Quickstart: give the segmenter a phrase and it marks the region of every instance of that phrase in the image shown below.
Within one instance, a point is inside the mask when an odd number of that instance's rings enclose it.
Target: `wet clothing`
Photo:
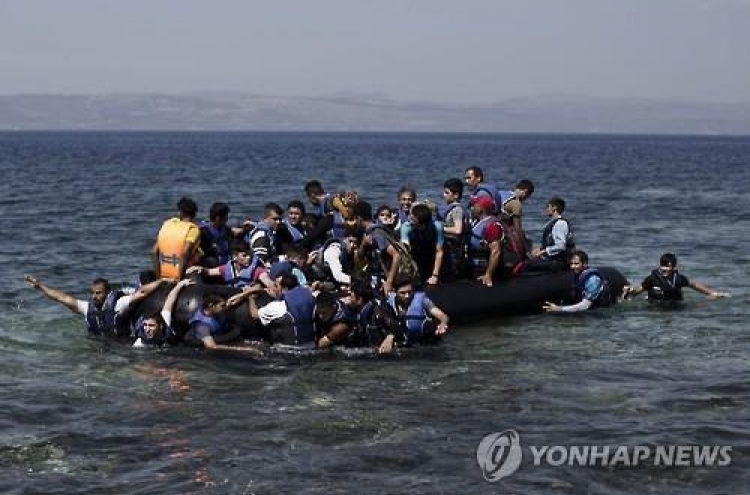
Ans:
[[[118,291],[111,291],[107,296],[101,308],[97,308],[92,300],[87,301],[81,300],[77,300],[77,311],[85,317],[87,331],[94,335],[123,336],[130,334],[130,330],[127,324],[125,316],[129,307],[131,295],[124,295]]]
[[[184,337],[184,341],[190,345],[203,346],[203,339],[210,336],[218,343],[229,341],[225,337],[232,335],[230,327],[225,315],[213,316],[206,315],[202,309],[197,309],[189,319],[188,330]]]
[[[392,292],[388,297],[387,303],[390,308],[399,322],[402,331],[405,336],[407,345],[419,342],[426,342],[433,341],[438,338],[435,334],[437,326],[430,314],[435,305],[423,291],[415,291],[411,299],[406,307],[402,307],[397,303],[396,294]]]
[[[260,322],[267,330],[266,338],[272,343],[276,343],[288,345],[296,345],[313,346],[315,342],[314,317],[315,300],[309,288],[298,286],[285,293],[282,300],[273,301],[262,307],[258,311]]]
[[[584,311],[592,307],[603,306],[607,306],[611,304],[613,300],[609,285],[606,280],[597,269],[589,267],[579,274],[574,277],[573,298],[574,304],[560,307],[560,312],[577,312]]]
[[[171,326],[172,324],[172,312],[163,310],[160,315],[166,326],[163,328],[161,337],[151,338],[148,337],[143,326],[143,317],[138,318],[137,323],[136,321],[133,337],[138,340],[139,338],[142,345],[149,346],[160,347],[175,341],[177,335]]]
[[[658,268],[651,272],[651,274],[642,281],[641,287],[647,292],[647,298],[650,302],[665,301],[683,301],[682,288],[690,286],[688,278],[674,270],[670,277],[665,277]]]
[[[351,329],[344,342],[347,347],[359,348],[368,347],[379,347],[388,334],[394,334],[394,341],[401,343],[406,342],[406,337],[397,318],[384,300],[376,299],[366,303],[360,310],[349,309],[353,321]]]

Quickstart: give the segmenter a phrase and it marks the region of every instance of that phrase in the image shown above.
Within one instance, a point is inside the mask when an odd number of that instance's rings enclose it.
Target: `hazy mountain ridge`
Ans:
[[[289,97],[213,92],[170,94],[57,95],[53,94],[0,95],[0,130],[252,130],[466,132],[545,132],[699,134],[750,134],[750,102],[741,104],[688,102],[641,99],[609,99],[562,96],[514,99],[485,105],[457,105],[398,101],[377,95],[337,95],[321,97]]]

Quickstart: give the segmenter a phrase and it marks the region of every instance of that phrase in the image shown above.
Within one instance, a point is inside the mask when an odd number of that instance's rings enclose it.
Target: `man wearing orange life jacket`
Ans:
[[[197,263],[201,256],[200,243],[200,230],[194,222],[198,208],[192,199],[183,196],[178,203],[179,217],[171,218],[163,223],[152,251],[152,259],[157,276],[163,278],[181,279],[184,275],[187,268]]]

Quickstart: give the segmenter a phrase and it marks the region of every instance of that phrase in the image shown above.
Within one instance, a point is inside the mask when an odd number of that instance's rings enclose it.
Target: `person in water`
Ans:
[[[677,257],[672,253],[665,253],[660,257],[659,268],[653,270],[643,281],[640,286],[624,286],[622,296],[626,299],[631,299],[646,291],[649,302],[676,302],[684,300],[682,290],[685,286],[713,299],[717,298],[730,297],[728,292],[715,291],[698,282],[692,281],[677,271]]]
[[[265,339],[272,344],[278,344],[311,347],[315,346],[314,310],[315,304],[315,299],[310,289],[299,285],[297,279],[290,272],[280,276],[278,283],[281,291],[281,298],[258,308],[256,300],[257,295],[265,289],[252,288],[245,292],[250,295],[248,302],[249,312],[252,318],[259,321],[265,330]]]
[[[178,202],[179,216],[166,220],[162,225],[152,249],[152,259],[154,270],[159,278],[167,278],[178,280],[184,277],[187,268],[198,263],[202,254],[200,247],[200,229],[195,223],[198,207],[192,199],[183,196]]]
[[[420,290],[415,290],[413,278],[409,277],[399,277],[394,284],[394,291],[389,294],[387,304],[400,322],[405,340],[404,344],[409,345],[416,343],[433,343],[448,331],[449,316],[435,305],[425,292]],[[395,342],[395,335],[389,334],[381,345],[381,352],[390,352],[392,346]]]
[[[188,329],[183,338],[185,344],[208,349],[222,349],[224,344],[237,340],[240,336],[240,328],[232,327],[227,317],[227,313],[249,298],[253,294],[248,290],[233,295],[228,299],[214,293],[204,293],[201,307],[192,314],[188,323]]]
[[[606,306],[612,303],[612,299],[607,281],[601,273],[595,268],[588,266],[588,254],[581,250],[576,250],[570,257],[570,269],[574,275],[574,304],[568,305],[560,305],[550,302],[545,302],[542,309],[546,312],[564,312],[568,313],[585,311],[592,307],[599,306]]]
[[[184,287],[194,284],[194,281],[187,279],[183,279],[174,286],[169,293],[160,312],[147,314],[143,315],[137,322],[134,334],[135,340],[132,347],[160,347],[175,341],[176,334],[172,328],[172,313],[178,297]]]
[[[113,336],[128,336],[131,330],[127,323],[127,311],[154,291],[166,280],[160,279],[144,285],[130,295],[126,295],[118,290],[113,290],[108,281],[102,278],[97,278],[91,283],[89,300],[80,300],[65,291],[47,286],[31,275],[26,275],[25,282],[31,287],[41,292],[50,299],[62,304],[75,313],[81,314],[85,317],[87,329],[91,334]]]
[[[342,343],[349,334],[352,328],[352,318],[349,310],[342,300],[336,297],[336,295],[330,292],[322,292],[316,297],[315,306],[315,325],[316,331],[317,347],[321,349],[327,348],[337,344]]]

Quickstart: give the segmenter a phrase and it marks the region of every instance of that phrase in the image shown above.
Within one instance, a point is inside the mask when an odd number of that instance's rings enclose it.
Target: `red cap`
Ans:
[[[494,200],[490,197],[486,195],[482,195],[478,196],[470,196],[469,201],[471,205],[475,205],[480,207],[487,212],[492,212],[495,206]]]

